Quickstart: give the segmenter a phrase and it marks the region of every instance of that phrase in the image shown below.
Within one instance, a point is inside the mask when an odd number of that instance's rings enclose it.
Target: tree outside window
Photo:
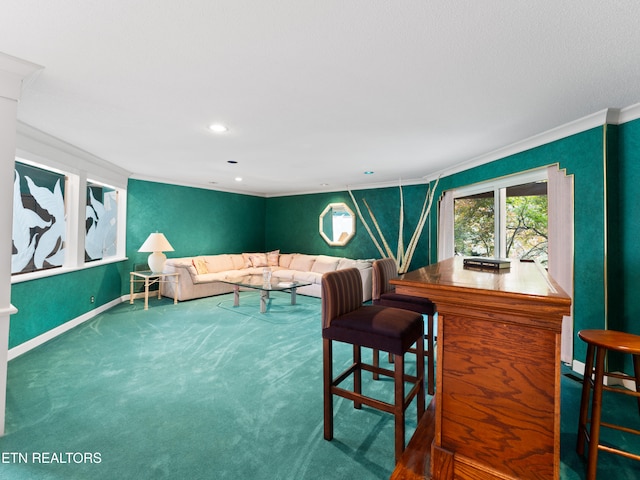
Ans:
[[[540,261],[543,265],[547,263],[548,229],[547,181],[540,181],[498,189],[454,199],[454,224],[455,254],[467,256],[500,257]],[[501,241],[495,243],[496,234]]]

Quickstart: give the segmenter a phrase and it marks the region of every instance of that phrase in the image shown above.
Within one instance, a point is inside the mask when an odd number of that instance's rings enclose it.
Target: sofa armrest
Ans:
[[[177,285],[178,290],[177,295],[175,291],[176,287],[176,282],[164,282],[160,283],[160,293],[164,296],[173,298],[175,294],[180,299],[180,292],[185,292],[192,288],[193,283],[189,269],[191,264],[184,262],[173,262],[165,264],[164,273],[179,273]]]

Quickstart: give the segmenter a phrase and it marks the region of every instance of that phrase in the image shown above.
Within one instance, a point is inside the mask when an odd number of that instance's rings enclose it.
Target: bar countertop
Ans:
[[[509,310],[511,306],[534,302],[538,305],[543,302],[545,310],[565,315],[570,313],[571,298],[551,277],[544,267],[536,263],[512,260],[509,268],[495,270],[468,268],[463,265],[463,257],[452,257],[452,258],[409,272],[391,281],[396,287],[396,292],[429,298],[438,306],[452,302],[459,303],[461,296],[468,297],[470,302],[482,303],[485,296],[477,294],[485,292],[493,307]]]

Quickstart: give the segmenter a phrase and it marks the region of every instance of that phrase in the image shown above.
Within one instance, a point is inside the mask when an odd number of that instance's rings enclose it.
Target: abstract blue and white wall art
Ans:
[[[14,184],[13,219],[12,273],[23,273],[62,266],[64,262],[66,229],[64,187],[64,175],[16,163]]]

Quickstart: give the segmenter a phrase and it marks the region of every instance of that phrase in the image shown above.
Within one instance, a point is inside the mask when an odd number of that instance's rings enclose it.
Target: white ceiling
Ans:
[[[532,136],[610,107],[621,108],[640,103],[640,2],[589,0],[486,1],[372,0],[3,0],[0,6],[0,51],[45,67],[24,88],[18,111],[19,120],[132,172],[135,177],[270,196],[421,179]],[[215,121],[228,125],[229,133],[213,135],[206,127]]]

